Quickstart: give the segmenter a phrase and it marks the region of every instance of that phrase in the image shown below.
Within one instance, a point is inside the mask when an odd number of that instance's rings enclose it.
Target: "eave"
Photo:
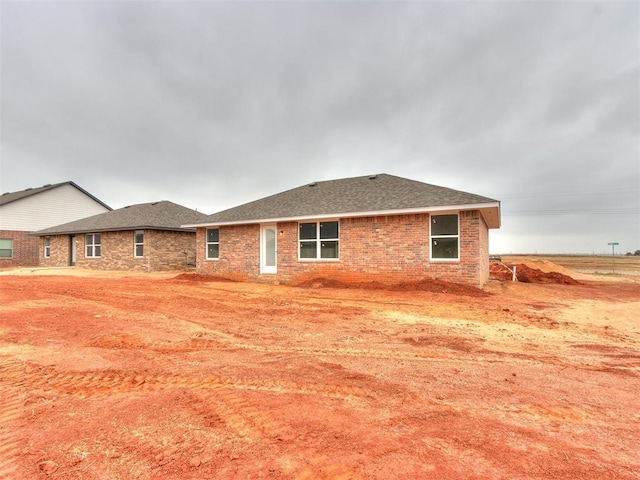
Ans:
[[[182,225],[183,228],[201,228],[240,225],[255,224],[262,224],[284,222],[295,222],[316,220],[334,218],[350,218],[416,214],[425,213],[455,212],[459,211],[479,210],[489,228],[500,228],[500,201],[493,202],[474,204],[441,206],[433,207],[423,207],[402,209],[371,211],[339,213],[331,213],[300,216],[265,218],[231,221],[207,222],[203,223]]]

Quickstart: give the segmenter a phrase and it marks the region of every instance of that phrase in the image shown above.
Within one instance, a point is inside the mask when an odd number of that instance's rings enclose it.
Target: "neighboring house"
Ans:
[[[385,174],[376,175],[312,183],[214,214],[201,221],[183,226],[197,229],[197,272],[205,274],[215,274],[237,279],[272,281],[295,284],[318,276],[349,281],[376,281],[388,283],[426,279],[439,279],[482,286],[489,278],[488,230],[500,227],[500,202],[486,197]]]
[[[23,266],[39,265],[38,246],[38,239],[29,235],[29,233],[59,224],[110,211],[110,207],[71,181],[9,193],[5,193],[0,196],[0,268]]]
[[[168,201],[161,201],[152,203],[137,204],[35,232],[33,235],[40,237],[42,256],[41,266],[64,266],[72,264],[89,269],[151,271],[184,269],[195,264],[195,230],[191,228],[182,228],[182,224],[199,222],[207,218],[207,215]]]

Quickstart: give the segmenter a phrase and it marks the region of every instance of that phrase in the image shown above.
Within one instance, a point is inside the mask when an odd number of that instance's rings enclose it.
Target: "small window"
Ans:
[[[86,252],[85,256],[88,258],[99,258],[101,255],[101,234],[87,234],[85,238],[85,244]]]
[[[206,259],[219,259],[219,228],[213,229],[206,229]]]
[[[144,230],[139,230],[134,232],[134,256],[139,258],[144,256]]]
[[[459,223],[457,214],[450,214],[446,215],[431,215],[430,228],[431,259],[436,260],[455,260],[459,259]]]
[[[47,236],[45,237],[44,238],[44,258],[50,258],[51,241],[51,237]]]
[[[299,223],[299,259],[339,259],[339,221],[325,222]]]
[[[0,258],[12,258],[13,256],[13,240],[11,239],[0,239]]]

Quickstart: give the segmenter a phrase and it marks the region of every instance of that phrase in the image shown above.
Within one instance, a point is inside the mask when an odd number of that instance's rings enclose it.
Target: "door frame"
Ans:
[[[260,227],[260,274],[277,274],[277,224],[262,224]],[[267,261],[269,258],[267,251],[268,229],[273,231],[274,250],[273,254],[274,265],[267,265]]]
[[[69,235],[69,266],[75,266],[76,263],[77,253],[76,235]]]

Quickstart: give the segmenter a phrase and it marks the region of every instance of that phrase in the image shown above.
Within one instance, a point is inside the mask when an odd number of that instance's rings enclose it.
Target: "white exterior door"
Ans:
[[[277,235],[276,233],[277,229],[276,225],[263,225],[261,229],[261,240],[260,259],[261,257],[260,273],[265,274],[273,274],[277,273]]]

